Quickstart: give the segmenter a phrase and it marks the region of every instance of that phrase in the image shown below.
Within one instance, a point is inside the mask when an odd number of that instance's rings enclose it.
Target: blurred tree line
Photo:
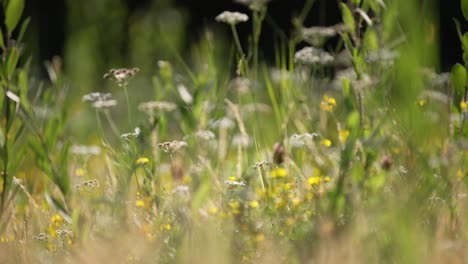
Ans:
[[[137,66],[144,70],[149,69],[160,59],[172,59],[177,52],[184,56],[206,26],[215,25],[214,16],[225,10],[236,10],[248,13],[246,8],[229,0],[99,0],[26,0],[26,16],[32,16],[32,22],[29,31],[29,48],[38,66],[55,55],[65,58],[64,65],[71,82],[85,90],[98,86],[103,73],[112,67]],[[434,29],[439,30],[441,70],[447,70],[462,57],[452,17],[462,18],[458,0],[448,1],[438,0],[440,25]],[[291,27],[291,18],[298,13],[304,4],[305,0],[272,0],[269,5],[269,12],[261,43],[264,57],[269,58],[273,56],[272,34],[271,32],[273,23],[288,34]],[[306,22],[307,26],[318,25],[331,25],[341,20],[336,1],[317,0]],[[247,23],[239,26],[241,37],[245,40],[251,29]],[[421,1],[421,12],[424,12],[424,1]],[[217,27],[222,29],[228,35],[225,27]]]

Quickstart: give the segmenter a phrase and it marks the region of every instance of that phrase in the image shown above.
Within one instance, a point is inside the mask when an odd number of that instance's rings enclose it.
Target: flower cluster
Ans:
[[[324,95],[321,103],[320,104],[320,108],[324,111],[328,112],[332,112],[333,110],[336,106],[336,102],[335,98],[331,97],[327,95]]]
[[[232,25],[235,25],[239,23],[248,21],[249,17],[245,14],[237,12],[224,11],[215,18],[216,21],[221,22]]]
[[[118,69],[112,69],[103,76],[106,79],[110,79],[116,81],[119,86],[125,86],[129,80],[133,77],[139,72],[139,68],[122,68]]]
[[[117,105],[117,101],[113,99],[112,98],[112,94],[108,93],[105,93],[95,92],[93,93],[87,94],[82,97],[82,100],[91,102],[93,107],[99,109],[104,108],[108,108],[113,107]]]
[[[168,141],[170,142],[165,142],[158,144],[159,148],[161,148],[164,152],[169,153],[171,153],[183,148],[187,146],[187,142],[183,141]]]
[[[294,61],[301,64],[308,65],[312,65],[327,66],[331,65],[334,61],[334,57],[327,52],[321,49],[319,49],[312,47],[306,47],[296,52],[294,56]]]

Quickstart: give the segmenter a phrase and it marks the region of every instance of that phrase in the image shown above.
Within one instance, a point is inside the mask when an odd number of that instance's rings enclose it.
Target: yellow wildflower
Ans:
[[[84,176],[85,174],[85,170],[82,168],[78,168],[75,170],[75,174],[80,177]]]
[[[227,180],[232,181],[236,181],[236,176],[231,176],[227,178],[229,179]]]
[[[340,130],[339,133],[339,139],[342,144],[344,144],[346,141],[350,133],[349,130]]]
[[[145,157],[141,157],[136,160],[136,165],[141,166],[145,165],[149,163],[149,159]]]
[[[329,182],[330,181],[330,177],[328,176],[324,176],[324,178],[323,176],[321,180],[324,182]]]
[[[456,176],[458,180],[462,180],[464,176],[464,175],[461,169],[458,169],[456,173]]]
[[[323,111],[330,112],[334,109],[336,105],[336,100],[332,97],[327,96],[329,95],[324,95],[323,98],[322,103],[321,101],[320,107]]]
[[[172,228],[170,224],[168,223],[164,225],[163,228],[168,231],[170,231]]]
[[[332,145],[332,141],[329,139],[324,139],[320,141],[320,144],[328,148],[329,147]]]
[[[425,106],[426,104],[426,100],[424,99],[419,99],[417,102],[417,104],[421,107]]]
[[[468,103],[464,101],[461,101],[460,103],[460,107],[462,111],[467,111],[468,109]]]
[[[233,202],[229,202],[229,206],[231,207],[231,212],[234,214],[239,214],[241,213],[240,208],[240,203],[237,201]]]
[[[285,178],[287,176],[287,172],[286,169],[279,167],[281,168],[278,168],[274,170],[272,170],[270,174],[272,178]]]
[[[142,208],[145,207],[145,202],[143,200],[139,199],[138,200],[137,199],[135,203],[136,207]]]
[[[211,206],[208,210],[208,213],[212,215],[216,215],[218,213],[219,209],[215,206]]]
[[[54,225],[55,226],[57,227],[60,226],[63,221],[63,217],[58,214],[55,214],[55,215],[51,217],[51,221]]]
[[[311,185],[319,185],[321,182],[321,178],[318,176],[312,176],[314,177],[309,177],[308,179],[308,183]]]
[[[233,209],[239,209],[240,207],[240,203],[237,201],[233,202],[229,202],[229,206]]]
[[[259,204],[258,201],[254,200],[253,200],[249,202],[249,206],[254,209],[257,208],[258,208]]]
[[[293,198],[292,202],[293,206],[297,206],[300,205],[301,201],[301,199],[297,197],[296,197],[294,198]]]
[[[265,240],[265,235],[262,233],[260,233],[256,235],[255,239],[257,242],[261,242]]]

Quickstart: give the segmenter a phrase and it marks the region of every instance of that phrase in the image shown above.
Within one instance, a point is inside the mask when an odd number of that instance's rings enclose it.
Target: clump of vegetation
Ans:
[[[305,263],[314,262],[337,263],[430,263],[466,262],[468,230],[465,221],[468,213],[466,204],[468,151],[468,33],[462,33],[459,21],[454,24],[460,37],[463,64],[456,64],[450,73],[437,73],[436,44],[433,27],[421,28],[420,24],[434,25],[432,13],[419,12],[417,1],[352,0],[339,2],[343,23],[326,27],[312,27],[303,22],[315,1],[306,1],[303,9],[293,21],[294,32],[290,37],[278,32],[274,66],[264,62],[258,46],[268,12],[268,0],[237,1],[249,7],[249,14],[224,11],[213,20],[225,24],[232,35],[232,45],[225,46],[211,30],[195,45],[189,60],[177,56],[175,61],[159,60],[150,73],[136,65],[111,70],[101,75],[112,91],[100,90],[74,97],[60,59],[55,57],[45,65],[50,80],[37,81],[31,72],[31,61],[24,57],[23,40],[30,19],[20,21],[24,6],[24,0],[4,1],[6,31],[1,36],[0,86],[1,124],[0,139],[0,261],[26,263],[74,262],[99,263],[106,261],[130,263]],[[94,131],[72,131],[77,116],[92,116]],[[242,43],[237,32],[239,23],[252,23],[252,33],[248,43]],[[461,9],[468,22],[468,0],[461,0]],[[143,100],[138,100],[139,88],[146,93]],[[328,39],[337,39],[337,46],[330,47]],[[76,138],[88,138],[84,143]]]

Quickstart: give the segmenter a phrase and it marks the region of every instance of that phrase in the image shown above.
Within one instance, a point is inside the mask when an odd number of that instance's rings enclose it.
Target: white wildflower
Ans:
[[[228,86],[228,90],[232,90],[236,91],[239,95],[243,95],[248,93],[250,90],[252,86],[252,85],[251,81],[247,78],[241,77],[236,77],[229,82]]]
[[[121,135],[121,138],[128,139],[132,137],[138,137],[141,133],[141,129],[138,127],[137,126],[134,130],[134,132],[126,133]]]
[[[257,162],[251,167],[258,169],[258,168],[262,169],[270,167],[274,167],[275,166],[272,162],[264,161],[259,161],[261,162]]]
[[[182,84],[180,84],[177,86],[177,90],[182,100],[187,104],[192,104],[193,102],[193,96],[189,93],[188,89]]]
[[[247,147],[250,145],[251,141],[249,137],[249,136],[241,134],[235,134],[232,139],[232,143],[234,146],[238,146]]]
[[[308,141],[312,140],[319,135],[316,133],[305,133],[303,134],[293,134],[289,139],[289,145],[292,147],[301,147],[305,145]]]
[[[295,53],[294,60],[297,64],[298,63],[309,65],[317,65],[326,66],[332,64],[334,61],[334,57],[332,56],[327,52],[321,49],[319,49],[312,47],[306,47]]]
[[[226,184],[229,186],[246,186],[246,182],[244,181],[238,182],[240,181],[226,180],[225,183]]]
[[[112,99],[113,100],[99,101],[93,102],[92,105],[95,108],[101,109],[102,108],[109,108],[117,105],[117,101]]]
[[[234,127],[235,125],[234,121],[232,119],[225,117],[224,117],[220,119],[213,122],[212,122],[211,126],[216,128],[217,127],[221,128],[230,129]]]
[[[167,153],[171,153],[183,148],[187,146],[188,145],[187,142],[183,141],[171,141],[167,142],[164,142],[157,145],[163,150],[163,151]]]
[[[325,41],[332,37],[336,36],[338,32],[335,27],[310,27],[308,28],[302,28],[300,31],[301,36],[303,40],[314,46],[318,47],[323,45]]]
[[[104,74],[104,78],[113,80],[117,82],[119,86],[123,86],[127,84],[128,80],[129,80],[139,72],[139,68],[122,68],[118,69],[110,69],[108,73]]]
[[[79,145],[74,145],[71,147],[71,151],[73,154],[80,155],[99,155],[101,151],[101,148],[97,146],[93,145],[89,146]]]
[[[196,137],[198,138],[206,141],[215,139],[215,134],[211,131],[207,130],[203,130],[201,131],[197,131],[195,134]]]
[[[224,11],[215,18],[216,21],[226,23],[231,25],[235,25],[235,24],[248,21],[249,17],[245,14],[237,12]]]
[[[87,94],[82,97],[82,101],[87,101],[91,102],[93,107],[98,109],[103,108],[107,108],[112,107],[117,105],[117,101],[113,99],[112,100],[112,95],[110,93],[106,93],[95,92],[88,94]]]
[[[172,102],[160,101],[149,101],[151,102],[147,102],[141,103],[138,107],[138,109],[148,114],[149,115],[153,115],[158,111],[169,112],[173,111],[178,108],[176,104]]]

